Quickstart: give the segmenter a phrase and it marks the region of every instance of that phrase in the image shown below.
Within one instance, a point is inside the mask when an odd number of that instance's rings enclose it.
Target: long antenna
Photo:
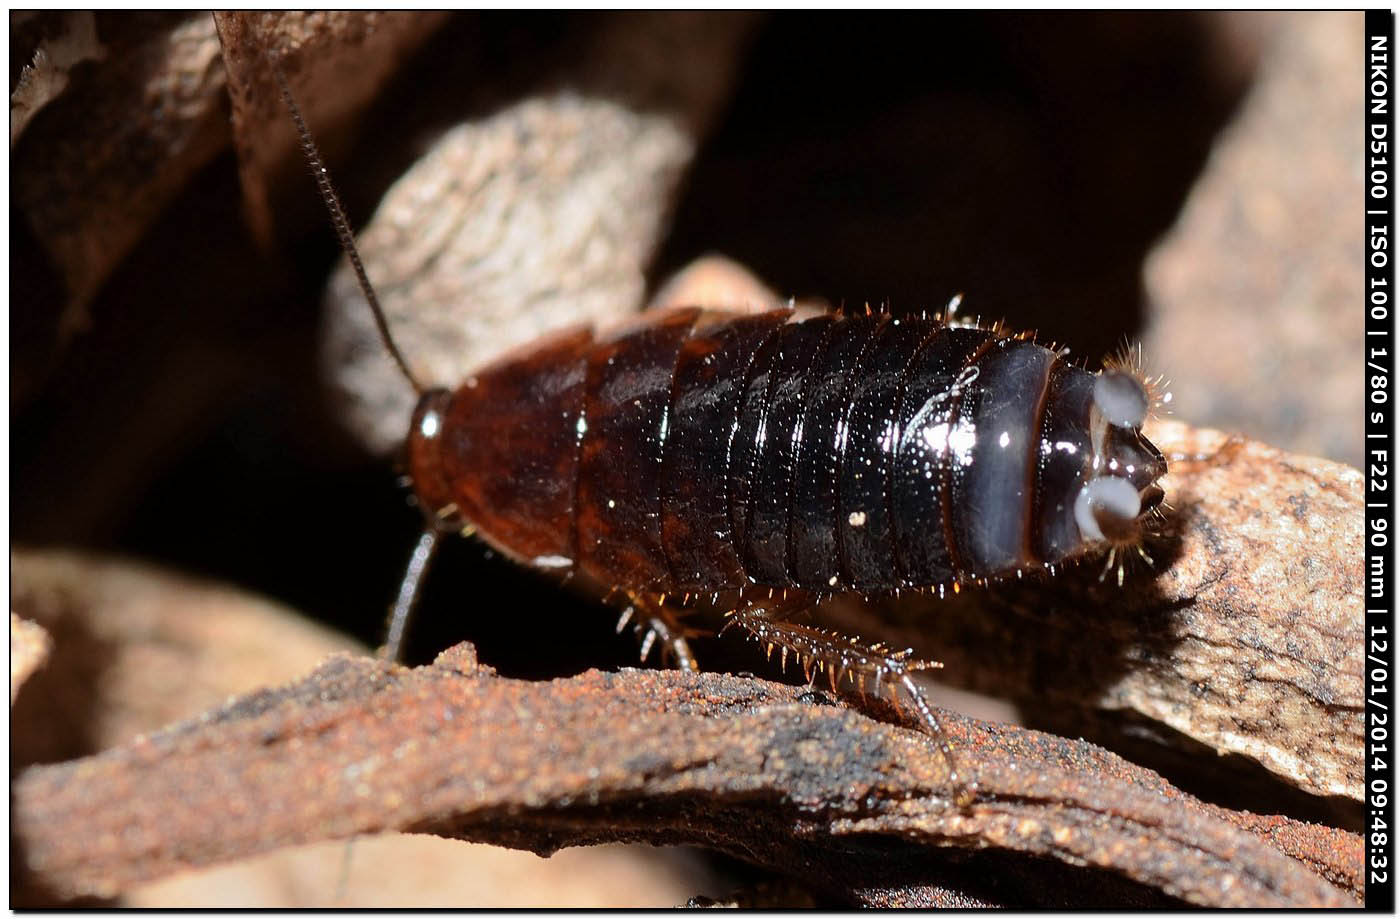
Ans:
[[[380,336],[386,348],[411,386],[420,396],[428,390],[415,376],[391,336],[387,320],[368,277],[355,244],[349,223],[330,181],[329,174],[292,94],[280,64],[280,55],[272,54],[270,63],[285,103],[290,111],[298,133],[303,152],[328,211],[341,246],[353,266],[360,287],[370,307]]]

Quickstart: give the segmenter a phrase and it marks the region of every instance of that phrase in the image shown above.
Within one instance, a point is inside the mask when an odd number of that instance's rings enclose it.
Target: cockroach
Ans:
[[[656,644],[681,667],[696,668],[684,621],[698,601],[721,611],[731,626],[815,670],[827,672],[833,691],[845,680],[909,702],[947,760],[949,784],[967,801],[971,777],[958,775],[952,750],[912,673],[936,665],[861,639],[794,622],[793,617],[834,594],[956,589],[1107,553],[1110,567],[1123,548],[1139,549],[1146,521],[1162,503],[1166,460],[1141,431],[1156,398],[1155,385],[1127,360],[1092,374],[1026,334],[940,316],[860,312],[798,319],[791,308],[744,315],[697,308],[665,309],[605,334],[584,328],[563,331],[475,372],[454,390],[420,382],[395,344],[318,151],[276,61],[273,70],[323,199],[390,355],[419,397],[406,437],[404,465],[426,522],[390,616],[385,654],[394,659],[438,540],[446,533],[474,534],[519,563],[601,586],[643,637],[642,657]]]

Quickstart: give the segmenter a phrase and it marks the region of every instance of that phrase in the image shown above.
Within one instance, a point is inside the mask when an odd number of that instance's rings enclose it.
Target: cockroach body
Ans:
[[[944,587],[1055,565],[1112,543],[1134,543],[1140,519],[1159,504],[1166,460],[1139,431],[1149,405],[1146,390],[1122,370],[1093,375],[1023,336],[920,317],[826,316],[797,322],[788,309],[744,316],[671,309],[606,338],[573,330],[482,370],[453,392],[433,390],[421,398],[408,438],[408,467],[417,499],[444,527],[471,529],[512,559],[550,570],[576,571],[592,582],[621,586],[635,598],[776,588],[819,594]]]
[[[407,437],[405,465],[427,523],[391,614],[386,656],[394,657],[440,533],[475,533],[516,561],[603,586],[644,637],[642,656],[656,641],[683,666],[695,668],[681,620],[687,599],[702,596],[758,641],[828,673],[834,691],[842,678],[904,696],[938,742],[959,801],[971,801],[974,783],[956,771],[954,754],[911,672],[935,666],[881,646],[789,620],[831,594],[950,587],[1055,566],[1102,550],[1139,545],[1144,521],[1161,503],[1165,459],[1140,431],[1154,400],[1152,386],[1136,370],[1116,365],[1092,375],[1025,335],[925,316],[829,315],[798,321],[791,309],[737,315],[695,308],[661,310],[602,337],[587,329],[566,330],[480,370],[454,391],[423,387],[392,340],[315,146],[276,61],[272,66],[335,227],[377,321],[385,346],[420,396]]]

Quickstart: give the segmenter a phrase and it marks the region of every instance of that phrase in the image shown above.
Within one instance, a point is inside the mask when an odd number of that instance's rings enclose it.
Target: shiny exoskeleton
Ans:
[[[1165,459],[1139,431],[1148,407],[1143,386],[1118,370],[1093,375],[1030,340],[992,329],[884,314],[793,320],[789,310],[741,316],[690,309],[665,312],[602,339],[583,329],[564,334],[481,371],[454,392],[431,390],[420,402],[409,437],[409,468],[419,501],[443,520],[469,525],[507,555],[543,568],[568,569],[639,595],[717,592],[757,585],[831,593],[949,585],[1053,565],[1107,544],[1135,541],[1138,520],[1160,502]]]

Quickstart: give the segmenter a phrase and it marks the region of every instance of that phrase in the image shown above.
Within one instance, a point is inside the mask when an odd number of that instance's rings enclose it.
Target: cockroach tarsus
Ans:
[[[1108,549],[1108,565],[1121,567],[1120,550],[1140,547],[1144,525],[1161,504],[1166,461],[1140,430],[1158,398],[1156,387],[1127,356],[1092,374],[1027,334],[953,320],[957,297],[941,315],[895,316],[885,311],[829,315],[798,321],[790,308],[743,315],[693,308],[663,310],[603,336],[584,328],[567,329],[478,371],[455,390],[425,387],[395,345],[318,152],[276,59],[271,66],[338,236],[354,267],[386,347],[419,397],[405,446],[407,474],[426,521],[390,615],[384,655],[396,660],[407,622],[442,534],[473,533],[514,560],[597,586],[641,635],[643,659],[656,644],[681,667],[696,668],[684,622],[698,603],[724,613],[723,632],[737,627],[785,662],[793,654],[809,678],[824,670],[834,692],[844,683],[905,699],[939,747],[956,800],[972,801],[976,777],[959,774],[953,749],[913,675],[938,666],[877,643],[791,621],[833,594],[945,589],[1054,567]]]

